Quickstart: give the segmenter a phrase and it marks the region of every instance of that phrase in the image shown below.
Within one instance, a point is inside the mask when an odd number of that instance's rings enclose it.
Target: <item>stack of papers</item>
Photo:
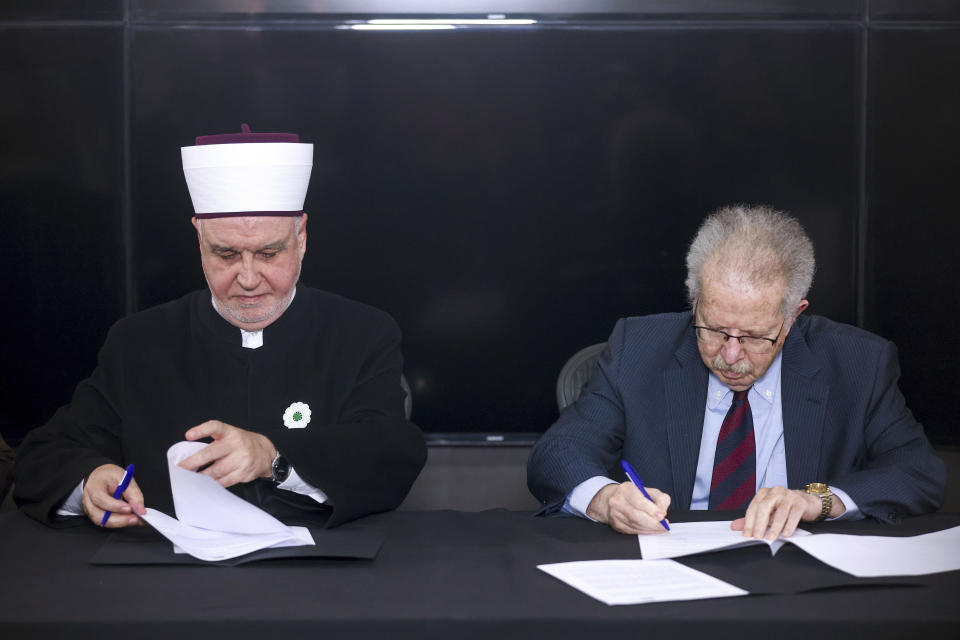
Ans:
[[[793,544],[824,563],[859,578],[928,574],[960,569],[960,527],[912,537],[896,537],[829,534],[813,534],[799,529],[789,538],[779,538],[773,541],[744,538],[741,532],[730,530],[730,521],[715,522],[671,523],[671,531],[661,534],[638,535],[643,560],[601,560],[539,565],[538,568],[588,595],[609,605],[615,605],[739,596],[748,592],[701,572],[677,563],[670,559],[699,553],[766,544],[773,555],[785,544]]]
[[[741,532],[730,530],[730,522],[695,522],[691,523],[672,523],[670,533],[638,536],[642,557],[647,560],[680,557],[693,554],[767,543],[773,556],[785,543],[795,545],[823,563],[857,577],[875,577],[929,574],[960,569],[960,526],[928,534],[906,537],[873,536],[838,534],[815,534],[799,529],[789,538],[782,537],[772,541],[744,538]]]
[[[747,538],[743,537],[742,532],[731,530],[729,521],[671,523],[671,531],[663,534],[642,534],[638,536],[642,557],[648,560],[681,557],[705,552],[766,544],[774,555],[786,542],[812,535],[805,530],[797,529],[791,538],[778,538],[774,540]]]
[[[173,543],[175,552],[188,554],[201,560],[218,561],[233,558],[266,548],[307,545],[315,544],[310,532],[305,527],[292,527],[285,525],[262,510],[231,493],[212,478],[179,467],[178,463],[208,445],[196,442],[179,442],[168,449],[167,457],[176,518],[150,508],[142,518]]]

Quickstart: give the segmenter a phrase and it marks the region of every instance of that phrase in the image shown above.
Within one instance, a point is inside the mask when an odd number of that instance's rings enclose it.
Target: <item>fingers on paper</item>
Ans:
[[[242,467],[238,462],[238,458],[243,457],[235,452],[230,452],[203,469],[200,473],[216,480],[221,486],[228,487],[238,483],[245,481]]]
[[[211,477],[218,481],[222,486],[227,487],[244,482],[249,482],[262,475],[260,461],[255,450],[245,438],[234,440],[223,440],[212,443],[199,452],[181,462],[180,466],[193,470],[199,469],[201,474]]]
[[[219,421],[209,421],[190,429],[185,434],[186,440],[195,440],[207,437],[212,437],[214,441],[197,452],[181,461],[178,466],[194,471],[203,469],[228,455],[236,448],[242,444],[242,439],[238,437],[240,429]],[[221,470],[217,477],[225,473]]]
[[[761,488],[750,503],[745,516],[742,528],[744,537],[765,538],[773,540],[781,536],[788,537],[794,533],[807,508],[807,499],[802,492],[789,490],[784,487],[775,487],[771,488]],[[736,521],[732,527],[736,529]]]
[[[178,464],[183,468],[199,472],[215,479],[224,487],[254,480],[259,477],[269,477],[270,466],[276,452],[270,440],[261,434],[243,429],[215,420],[211,420],[196,426],[186,432],[185,437],[189,441],[211,436],[214,441],[203,449],[183,460]]]
[[[135,479],[131,479],[130,483],[122,495],[123,498],[135,514],[146,514],[143,495]]]
[[[208,445],[202,449],[188,457],[182,460],[178,464],[180,467],[191,471],[195,471],[209,465],[223,455],[218,452],[218,443],[213,443]]]
[[[103,526],[105,528],[122,528],[130,526],[142,526],[146,523],[134,514],[120,514],[112,511],[107,521]],[[99,526],[103,516],[102,511],[97,518],[90,518]]]
[[[780,536],[787,537],[793,535],[805,511],[805,502],[801,497],[797,496],[788,501],[788,504],[785,504],[776,509],[770,522],[769,528],[766,538],[773,540]]]

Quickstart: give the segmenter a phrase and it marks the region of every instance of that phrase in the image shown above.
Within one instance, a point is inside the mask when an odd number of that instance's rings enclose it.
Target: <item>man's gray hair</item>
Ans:
[[[687,273],[686,284],[691,310],[700,298],[703,272],[708,263],[723,274],[734,274],[752,285],[764,286],[778,282],[786,282],[786,289],[780,307],[780,313],[785,316],[792,314],[807,294],[812,283],[815,267],[813,245],[803,228],[795,218],[766,206],[737,205],[722,208],[709,215],[701,225],[691,244],[686,257]]]

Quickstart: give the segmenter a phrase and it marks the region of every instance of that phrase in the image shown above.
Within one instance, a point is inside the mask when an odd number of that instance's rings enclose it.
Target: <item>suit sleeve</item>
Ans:
[[[404,393],[400,383],[402,360],[400,349],[401,332],[394,321],[384,315],[371,329],[364,345],[357,344],[349,349],[359,361],[356,377],[336,422],[317,429],[274,429],[266,434],[285,455],[302,478],[325,493],[334,510],[325,524],[330,527],[373,513],[395,509],[404,499],[426,461],[426,447],[421,429],[404,417]]]
[[[942,503],[946,485],[946,466],[935,454],[921,426],[912,415],[897,384],[900,372],[895,346],[887,341],[881,350],[864,429],[865,457],[858,470],[840,474],[829,482],[847,492],[865,515],[885,522],[896,523],[906,516],[936,511]]]
[[[46,424],[31,431],[18,449],[15,468],[14,499],[27,515],[47,524],[58,525],[81,522],[83,519],[57,517],[56,509],[79,483],[97,467],[106,463],[120,464],[122,460],[120,440],[121,421],[115,406],[119,389],[113,382],[123,378],[111,362],[110,354],[116,343],[109,338],[99,355],[98,365],[90,378],[80,383],[75,391],[70,404],[58,410]]]
[[[539,515],[556,513],[561,510],[568,494],[581,483],[594,476],[608,476],[619,460],[624,438],[625,416],[619,388],[619,363],[624,344],[625,322],[622,318],[617,323],[597,364],[597,368],[577,401],[565,408],[557,420],[534,445],[528,460],[527,475],[528,488],[542,505]]]

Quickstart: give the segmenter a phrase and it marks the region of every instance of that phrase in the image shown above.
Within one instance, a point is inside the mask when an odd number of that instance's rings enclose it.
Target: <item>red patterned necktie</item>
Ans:
[[[755,442],[752,415],[747,396],[749,390],[735,392],[731,406],[723,421],[717,442],[708,509],[729,510],[745,508],[755,494],[756,480],[756,467]]]

